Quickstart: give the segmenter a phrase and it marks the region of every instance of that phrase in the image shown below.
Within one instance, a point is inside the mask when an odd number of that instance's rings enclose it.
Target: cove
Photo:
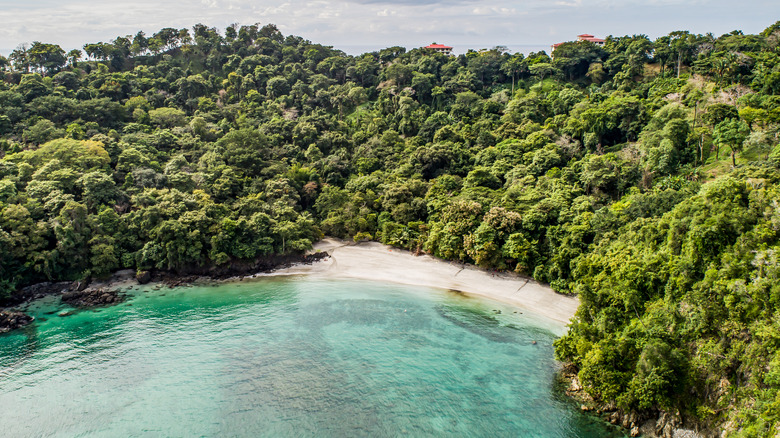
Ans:
[[[34,303],[27,309],[38,321],[22,330],[0,336],[0,400],[3,434],[7,436],[306,436],[331,437],[356,436],[480,436],[589,437],[622,436],[620,432],[582,413],[556,389],[552,342],[563,328],[508,306],[441,290],[356,280],[318,279],[302,276],[155,290],[151,288],[130,290],[126,303],[107,308],[70,312],[54,298]]]

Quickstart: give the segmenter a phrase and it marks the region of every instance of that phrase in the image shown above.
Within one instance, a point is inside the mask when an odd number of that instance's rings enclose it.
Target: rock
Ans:
[[[44,282],[24,287],[18,292],[14,301],[19,302],[23,302],[28,300],[42,298],[49,295],[61,293],[62,292],[68,290],[71,285],[71,282],[59,282],[55,283],[49,282]]]
[[[317,252],[312,254],[305,255],[301,261],[302,263],[306,264],[310,264],[316,261],[322,260],[327,258],[330,255],[326,252],[322,251],[321,252]]]
[[[129,280],[135,278],[137,271],[132,269],[123,269],[125,270],[120,270],[113,273],[110,278],[110,281],[114,282],[115,281],[124,281]]]
[[[116,304],[124,301],[124,296],[122,296],[115,290],[93,289],[88,289],[83,291],[75,291],[67,292],[62,295],[62,301],[75,307],[84,308],[99,306],[104,305]]]
[[[91,281],[92,280],[88,278],[83,280],[72,282],[69,288],[70,291],[82,291],[86,289],[89,285]]]
[[[638,427],[634,426],[630,431],[630,436],[633,437],[638,437],[640,436],[640,432]]]
[[[0,333],[4,333],[13,330],[23,327],[34,321],[34,318],[21,312],[15,311],[0,311]]]
[[[138,271],[136,274],[136,278],[139,283],[142,284],[146,284],[150,282],[151,280],[151,273],[148,271]]]
[[[639,428],[640,436],[654,436],[656,429],[656,420],[652,419],[647,419]]]

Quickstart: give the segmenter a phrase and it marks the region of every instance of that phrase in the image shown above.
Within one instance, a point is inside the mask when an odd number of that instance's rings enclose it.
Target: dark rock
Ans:
[[[88,278],[80,281],[76,281],[71,284],[69,288],[70,291],[82,291],[86,289],[89,285],[91,281],[92,280]]]
[[[34,318],[21,312],[15,311],[0,311],[0,333],[4,333],[13,330],[23,327],[34,321]]]
[[[121,295],[115,290],[95,289],[79,291],[73,291],[67,292],[62,295],[62,301],[75,307],[84,308],[106,305],[116,304],[124,301],[125,297]]]
[[[58,282],[54,283],[50,282],[43,282],[24,287],[14,294],[12,298],[6,305],[12,305],[17,304],[34,299],[38,299],[50,295],[62,293],[64,291],[68,290],[71,285],[71,282]]]
[[[139,283],[142,284],[146,284],[150,282],[151,280],[151,273],[148,271],[138,271],[136,274],[136,278]]]

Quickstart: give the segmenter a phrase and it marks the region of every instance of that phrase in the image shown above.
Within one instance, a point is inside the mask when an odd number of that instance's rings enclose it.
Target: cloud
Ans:
[[[386,5],[422,6],[439,5],[443,6],[450,5],[458,5],[479,3],[483,3],[465,0],[348,0],[352,3],[367,5],[376,5],[374,4]]]
[[[477,7],[472,10],[473,15],[513,15],[517,14],[517,10],[515,8],[499,7],[501,8],[493,7]]]
[[[580,7],[582,4],[582,0],[573,0],[569,1],[556,1],[553,3],[557,6],[572,7]]]

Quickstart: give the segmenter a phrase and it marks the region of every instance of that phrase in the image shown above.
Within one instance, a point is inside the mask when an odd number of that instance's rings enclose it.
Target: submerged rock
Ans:
[[[0,333],[4,333],[13,330],[23,327],[34,321],[33,317],[17,311],[0,311]]]

